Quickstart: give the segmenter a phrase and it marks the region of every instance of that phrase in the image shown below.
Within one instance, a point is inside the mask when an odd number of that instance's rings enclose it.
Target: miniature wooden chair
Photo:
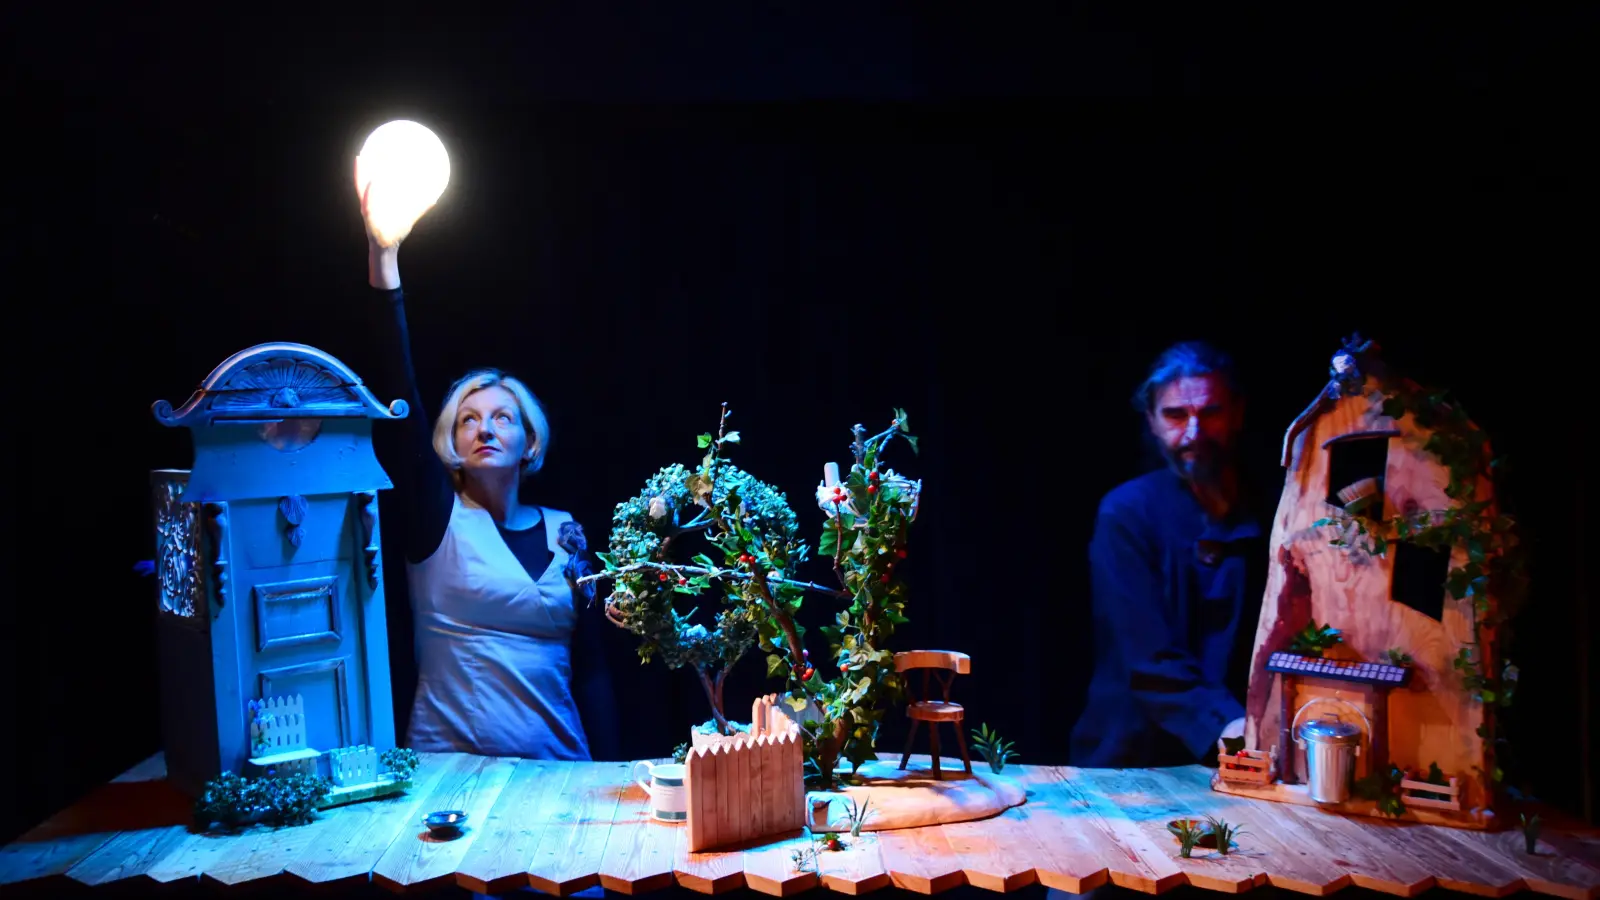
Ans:
[[[942,779],[937,728],[940,723],[950,723],[954,729],[965,771],[970,775],[972,767],[964,735],[964,707],[950,701],[951,688],[956,675],[970,674],[970,656],[954,651],[919,650],[895,653],[895,672],[902,673],[920,669],[923,673],[921,699],[912,694],[908,686],[907,716],[912,721],[900,769],[907,768],[919,723],[928,723],[932,767],[935,779]],[[943,699],[931,699],[931,676],[937,671]]]

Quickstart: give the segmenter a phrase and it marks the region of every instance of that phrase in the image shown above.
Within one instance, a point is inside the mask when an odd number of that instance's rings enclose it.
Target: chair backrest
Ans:
[[[971,663],[968,654],[955,651],[931,650],[915,650],[894,653],[895,672],[904,672],[916,669],[944,669],[959,675],[970,674]]]

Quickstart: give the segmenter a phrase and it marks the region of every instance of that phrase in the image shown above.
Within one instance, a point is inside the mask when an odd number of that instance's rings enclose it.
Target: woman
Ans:
[[[593,592],[575,591],[573,579],[585,572],[583,532],[566,512],[521,503],[519,484],[541,468],[549,438],[547,419],[537,400],[520,381],[496,370],[476,370],[455,383],[435,423],[428,425],[412,361],[397,259],[399,246],[426,209],[398,209],[386,185],[363,180],[358,159],[355,179],[369,244],[369,285],[379,292],[391,379],[404,386],[410,407],[405,459],[388,469],[410,511],[410,528],[405,537],[418,675],[407,745],[419,751],[450,751],[537,759],[588,760],[593,746],[614,754],[615,719],[608,675],[593,618],[579,607]],[[586,727],[573,689],[576,684],[591,710]],[[576,631],[579,647],[575,667],[572,651]]]

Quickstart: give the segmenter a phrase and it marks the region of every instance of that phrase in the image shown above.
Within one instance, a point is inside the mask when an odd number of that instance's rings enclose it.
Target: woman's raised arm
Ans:
[[[398,266],[398,247],[424,209],[408,219],[382,207],[381,186],[363,180],[359,157],[356,166],[356,182],[368,238],[368,280],[375,293],[373,319],[386,381],[405,397],[411,408],[405,422],[406,432],[401,459],[388,468],[403,502],[408,506],[405,556],[416,564],[431,556],[441,542],[454,505],[454,484],[432,445],[433,424],[422,398],[415,370]]]

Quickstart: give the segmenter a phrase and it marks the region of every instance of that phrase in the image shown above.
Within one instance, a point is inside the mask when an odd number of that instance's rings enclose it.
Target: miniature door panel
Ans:
[[[306,497],[298,526],[286,521],[277,499],[238,501],[230,504],[234,556],[233,583],[238,603],[241,664],[244,690],[252,697],[303,695],[305,701],[308,747],[331,748],[369,742],[368,698],[359,695],[367,684],[363,616],[367,593],[360,557],[359,499],[347,493]],[[287,536],[291,526],[300,529],[299,547]]]

